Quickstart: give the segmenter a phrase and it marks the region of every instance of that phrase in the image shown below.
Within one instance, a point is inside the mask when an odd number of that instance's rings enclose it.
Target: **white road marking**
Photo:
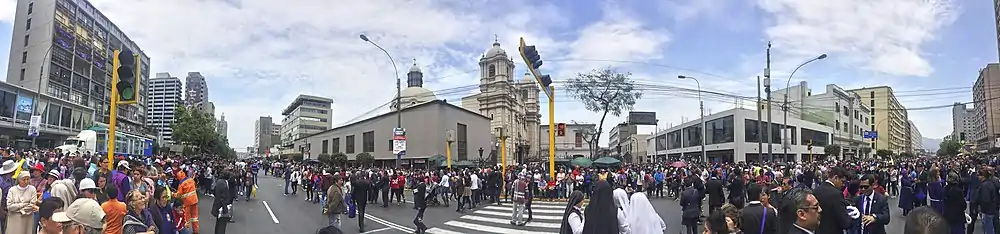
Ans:
[[[473,216],[465,216],[460,218],[465,219],[479,221],[492,223],[499,224],[509,224],[510,219],[503,219],[484,217],[477,216],[471,215]],[[534,222],[530,222],[525,225],[529,227],[550,228],[560,228],[561,223],[554,223]]]
[[[379,232],[391,229],[392,228],[387,227],[385,228],[383,228],[369,231],[362,233],[364,234],[368,234],[372,233]]]
[[[267,210],[271,217],[274,223],[277,224],[279,223],[279,221],[276,217],[272,210],[269,206],[267,202],[262,200],[263,204]]]
[[[533,213],[557,214],[561,214],[565,211],[557,210],[535,209],[534,210],[533,208]],[[488,206],[484,207],[480,207],[479,209],[483,209],[496,210],[503,211],[512,212],[512,208],[507,207],[493,206]]]
[[[504,217],[509,217],[511,216],[511,212],[499,212],[483,210],[479,210],[472,213],[476,214],[480,214],[497,216]],[[562,216],[548,215],[543,215],[535,214],[534,213],[533,218],[539,220],[562,220]]]
[[[416,231],[415,230],[411,228],[397,224],[390,222],[372,215],[365,214],[365,218],[371,220],[389,227],[395,229],[408,233],[412,233]]]
[[[476,230],[481,231],[487,233],[510,234],[550,234],[546,232],[539,232],[520,230],[507,228],[497,227],[485,225],[480,225],[458,221],[447,221],[445,225],[458,227],[471,230]],[[430,232],[430,230],[427,231]]]

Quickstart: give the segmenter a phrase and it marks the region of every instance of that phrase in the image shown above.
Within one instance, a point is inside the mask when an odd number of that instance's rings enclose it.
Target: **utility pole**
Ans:
[[[771,42],[768,42],[767,46],[766,55],[766,67],[764,73],[764,85],[767,103],[767,119],[766,130],[768,147],[767,148],[769,160],[770,162],[774,162],[773,147],[773,138],[771,129],[772,125],[771,123],[772,121],[771,84],[771,76],[770,74],[771,70],[770,66],[771,62],[770,57]]]
[[[757,129],[756,127],[757,132],[758,152],[758,160],[763,161],[764,157],[763,156],[763,137],[762,124],[763,118],[762,120],[761,91],[761,77],[757,75],[757,100],[756,104],[757,120]]]

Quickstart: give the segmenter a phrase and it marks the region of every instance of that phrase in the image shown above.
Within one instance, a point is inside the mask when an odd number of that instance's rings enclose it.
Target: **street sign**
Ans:
[[[863,138],[866,139],[877,139],[878,137],[878,132],[876,131],[863,131]]]
[[[405,129],[401,128],[394,128],[393,133],[393,147],[392,149],[394,154],[401,158],[400,154],[406,150],[406,134]]]
[[[41,120],[41,116],[37,115],[34,115],[30,117],[30,118],[28,130],[28,136],[35,137],[39,136],[39,129]]]

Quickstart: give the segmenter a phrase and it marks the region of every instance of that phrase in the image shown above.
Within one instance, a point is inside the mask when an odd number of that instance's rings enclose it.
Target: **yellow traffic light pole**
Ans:
[[[554,106],[554,87],[545,83],[542,77],[529,60],[529,58],[526,58],[524,49],[527,45],[523,37],[519,41],[519,51],[528,69],[544,92],[548,98],[548,117],[549,121],[548,128],[548,135],[549,171],[550,178],[555,178],[555,130],[554,113],[555,115]],[[540,66],[540,62],[539,64],[536,66]]]
[[[119,99],[117,88],[117,84],[119,80],[119,75],[116,69],[121,65],[118,57],[121,52],[120,50],[115,50],[113,58],[112,75],[111,99],[109,109],[109,125],[107,137],[107,148],[108,168],[114,168],[114,158],[116,134],[117,111],[117,107]]]

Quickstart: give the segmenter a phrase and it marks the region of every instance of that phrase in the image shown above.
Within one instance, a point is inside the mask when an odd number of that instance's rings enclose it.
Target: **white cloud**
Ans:
[[[771,14],[772,24],[766,31],[767,36],[775,42],[775,49],[780,52],[795,55],[809,57],[822,53],[830,53],[832,57],[849,65],[873,71],[902,76],[927,76],[933,72],[933,68],[926,59],[922,47],[928,42],[935,39],[935,33],[955,20],[957,14],[955,5],[952,0],[845,0],[835,1],[813,0],[758,0],[759,8]]]

